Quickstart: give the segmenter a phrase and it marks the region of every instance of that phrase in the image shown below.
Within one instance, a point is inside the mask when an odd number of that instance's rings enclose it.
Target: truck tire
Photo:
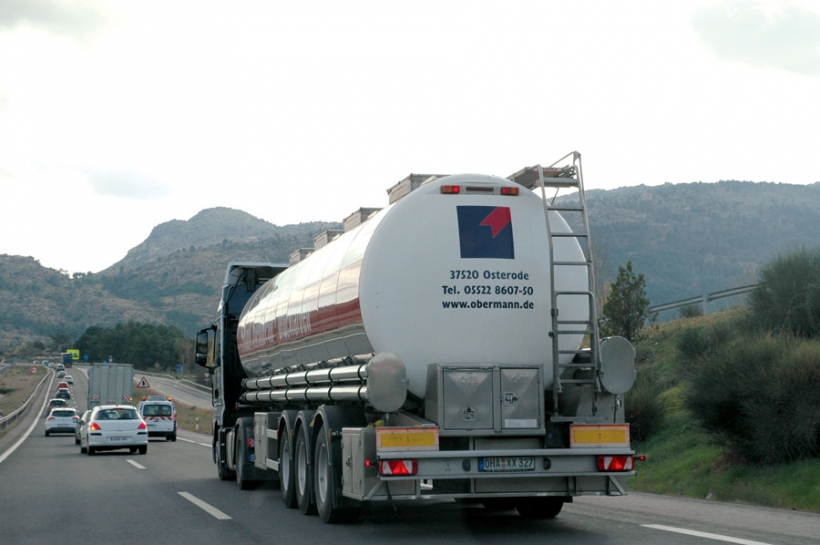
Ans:
[[[548,519],[556,517],[562,509],[564,502],[563,497],[534,497],[532,498],[521,498],[516,505],[516,509],[523,518],[530,519]]]
[[[251,479],[246,476],[245,463],[248,455],[247,450],[247,445],[248,439],[245,426],[240,418],[235,434],[235,444],[236,468],[235,475],[237,486],[242,490],[248,490],[256,488],[259,485],[259,481]]]
[[[328,524],[351,522],[358,519],[362,509],[353,507],[342,508],[337,505],[336,491],[341,489],[341,469],[336,462],[341,458],[340,453],[334,452],[335,445],[329,440],[326,428],[322,425],[317,434],[313,467],[314,479],[314,489],[316,500],[316,506],[318,514],[323,521]]]
[[[312,457],[312,453],[305,426],[301,426],[298,431],[294,452],[295,486],[295,494],[298,507],[301,512],[306,515],[316,514],[316,508],[313,498],[313,478],[310,460]]]
[[[293,508],[297,506],[295,491],[295,474],[291,454],[289,430],[284,429],[279,442],[279,475],[280,489],[285,506],[289,508]]]
[[[217,443],[218,439],[218,435],[213,445],[213,454],[215,463],[217,467],[217,471],[219,479],[223,481],[232,480],[236,477],[233,472],[228,470],[224,461],[221,456],[219,447]]]

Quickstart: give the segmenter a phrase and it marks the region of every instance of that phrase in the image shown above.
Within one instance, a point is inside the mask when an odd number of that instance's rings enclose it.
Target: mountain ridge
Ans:
[[[0,355],[34,338],[42,339],[62,330],[75,338],[90,326],[106,326],[131,321],[176,325],[189,335],[211,321],[227,262],[241,260],[287,263],[292,250],[313,246],[313,238],[325,230],[341,228],[339,222],[315,222],[277,226],[237,209],[218,207],[203,210],[188,220],[173,220],[156,226],[146,240],[129,251],[125,258],[98,273],[78,273],[71,276],[41,266],[35,258],[0,255]],[[620,266],[631,260],[635,271],[645,275],[649,300],[653,305],[756,282],[757,269],[781,252],[817,245],[820,240],[820,183],[805,186],[767,182],[724,181],[715,183],[670,184],[586,191],[591,236],[601,274],[596,271],[599,283],[613,280]]]

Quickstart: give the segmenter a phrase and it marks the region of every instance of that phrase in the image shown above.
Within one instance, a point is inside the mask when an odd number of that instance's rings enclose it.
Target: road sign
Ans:
[[[137,386],[139,388],[150,388],[150,386],[146,378],[143,376]]]
[[[30,368],[30,373],[33,374],[37,374],[37,367],[33,366],[31,367]]]

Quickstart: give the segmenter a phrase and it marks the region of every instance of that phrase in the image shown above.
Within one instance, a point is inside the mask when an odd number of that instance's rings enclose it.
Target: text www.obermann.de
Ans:
[[[534,302],[526,301],[521,302],[517,301],[489,301],[476,300],[472,301],[442,301],[442,306],[446,309],[512,309],[529,310],[534,309]]]

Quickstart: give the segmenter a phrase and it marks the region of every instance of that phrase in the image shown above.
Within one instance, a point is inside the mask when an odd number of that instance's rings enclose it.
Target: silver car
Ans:
[[[94,408],[88,418],[88,422],[83,424],[80,434],[80,452],[92,455],[97,452],[107,450],[128,449],[133,453],[146,454],[148,442],[148,431],[146,423],[133,405],[102,405]]]
[[[77,423],[75,427],[75,444],[79,446],[81,441],[80,437],[83,425],[87,423],[90,415],[92,411],[88,410],[83,413],[83,415]]]
[[[72,408],[52,408],[45,421],[45,437],[53,433],[73,433],[79,420],[76,410]]]

